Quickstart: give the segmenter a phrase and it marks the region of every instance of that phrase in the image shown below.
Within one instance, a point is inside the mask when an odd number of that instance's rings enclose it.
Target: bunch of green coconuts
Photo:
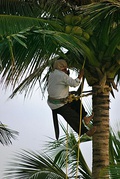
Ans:
[[[85,20],[82,15],[77,15],[69,14],[64,17],[65,28],[65,32],[69,34],[73,34],[77,36],[82,36],[87,40],[89,40],[90,36],[89,33],[85,32],[84,29],[81,28],[81,23]]]

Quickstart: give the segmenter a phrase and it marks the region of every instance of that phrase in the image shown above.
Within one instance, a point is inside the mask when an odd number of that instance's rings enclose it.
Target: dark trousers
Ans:
[[[74,100],[73,102],[65,104],[65,105],[57,109],[53,110],[53,114],[56,114],[54,113],[61,115],[72,128],[73,130],[79,134],[80,120],[80,100]],[[84,125],[82,121],[81,122],[81,135],[82,135],[88,131],[86,127]],[[82,104],[82,111],[81,109],[82,115],[82,120],[86,115],[87,113],[84,108]]]

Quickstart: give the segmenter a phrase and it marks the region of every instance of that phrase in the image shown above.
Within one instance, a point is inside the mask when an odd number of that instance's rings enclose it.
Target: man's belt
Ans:
[[[64,98],[56,99],[49,96],[48,95],[48,100],[50,103],[57,104],[61,104],[61,103],[65,104],[67,99],[68,98]]]

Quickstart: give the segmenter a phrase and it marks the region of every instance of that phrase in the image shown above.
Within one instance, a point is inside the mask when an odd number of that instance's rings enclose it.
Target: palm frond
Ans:
[[[101,177],[102,177],[106,174],[104,173],[109,173],[111,179],[112,178],[119,178],[120,176],[120,132],[118,127],[117,130],[114,131],[114,129],[110,129],[110,133],[109,146],[110,165],[102,170],[101,173]],[[117,128],[119,125],[118,123]]]
[[[3,145],[7,145],[12,144],[12,140],[10,139],[16,139],[16,138],[18,134],[18,132],[10,129],[6,126],[4,125],[0,122],[0,143]]]
[[[15,34],[29,27],[37,26],[41,25],[44,26],[45,22],[46,21],[42,19],[42,20],[38,18],[30,17],[14,16],[16,15],[12,16],[14,15],[0,15],[0,23],[1,29],[0,27],[1,40],[3,41],[6,36],[11,36],[9,35]]]
[[[81,22],[81,24],[84,29],[88,29],[88,31],[90,31],[91,35],[89,40],[88,43],[89,48],[93,51],[95,56],[97,60],[100,63],[99,68],[100,72],[101,70],[101,75],[99,73],[99,72],[88,63],[86,64],[85,69],[85,70],[87,81],[90,85],[92,85],[99,82],[95,79],[96,75],[100,76],[101,76],[100,78],[106,73],[107,78],[106,80],[108,84],[109,84],[113,92],[113,86],[109,79],[113,79],[114,80],[116,76],[118,81],[120,80],[119,75],[118,76],[120,67],[119,63],[120,49],[119,50],[120,42],[120,37],[119,39],[120,33],[120,5],[119,0],[115,0],[117,1],[105,1],[97,3],[93,3],[91,4],[80,8],[82,12],[78,12],[83,15],[83,19]],[[89,74],[92,77],[94,78],[89,78]],[[114,66],[114,69],[111,69],[112,66]]]
[[[119,34],[120,33],[119,26],[119,14],[120,9],[119,7],[119,3],[109,1],[105,2],[98,3],[86,6],[81,8],[78,13],[83,14],[83,21],[81,22],[81,26],[85,32],[88,29],[92,30],[93,35],[91,35],[89,41],[82,37],[78,37],[72,34],[66,34],[63,19],[65,15],[69,11],[62,11],[63,3],[58,9],[58,17],[53,11],[49,11],[49,5],[45,7],[45,13],[36,16],[36,14],[31,16],[28,12],[28,17],[24,12],[22,17],[22,1],[19,1],[21,4],[20,16],[11,14],[9,18],[6,12],[8,18],[6,18],[3,13],[1,24],[4,30],[5,31],[1,32],[5,34],[1,36],[1,60],[2,66],[1,70],[2,74],[2,82],[7,86],[11,84],[15,88],[17,84],[17,89],[14,91],[12,96],[14,96],[19,89],[21,93],[25,88],[26,92],[31,90],[37,82],[44,83],[43,88],[44,90],[47,85],[47,78],[50,71],[48,67],[45,75],[41,81],[42,72],[47,68],[51,63],[51,59],[58,56],[62,53],[64,57],[67,57],[69,64],[76,64],[75,68],[79,68],[83,63],[84,59],[86,59],[85,67],[92,77],[93,84],[98,82],[97,71],[95,67],[100,67],[103,73],[110,70],[110,66],[114,63],[118,64],[119,48],[120,41]],[[33,14],[37,7],[41,7],[40,2],[41,2],[45,5],[45,1],[24,1],[24,3],[30,3],[31,8],[31,3],[35,3],[34,9],[32,10]],[[70,55],[63,53],[62,48],[69,52]],[[10,21],[12,22],[12,27],[9,27],[9,19],[14,19]],[[72,56],[75,57],[74,63],[70,63],[73,61]],[[42,69],[40,73],[35,72],[40,70],[38,69]],[[6,26],[9,30],[6,34]],[[54,2],[52,8],[55,9]],[[13,24],[16,24],[15,29],[13,25]],[[46,3],[50,4],[50,0]],[[115,75],[116,75],[119,69],[118,68]],[[17,0],[10,2],[17,2]],[[11,6],[8,5],[9,9]],[[87,20],[84,19],[87,17]],[[48,12],[46,8],[48,8]],[[44,60],[45,62],[43,66]],[[88,76],[86,71],[86,75]]]
[[[39,179],[37,178],[43,179],[47,178],[56,179],[65,179],[66,177],[66,175],[57,164],[55,164],[53,160],[48,156],[44,154],[40,155],[42,154],[35,152],[37,153],[30,151],[32,152],[26,151],[25,150],[20,153],[17,153],[16,155],[16,159],[15,157],[14,162],[11,162],[10,165],[9,169],[7,169],[4,176],[8,179],[8,178],[12,178],[17,179],[17,178],[22,179],[22,178],[29,179],[29,178],[34,179]]]
[[[116,31],[112,34],[114,35],[111,35],[110,42],[110,44],[106,51],[106,54],[110,53],[108,54],[111,56],[113,56],[114,53],[116,55],[114,56],[120,55],[120,50],[118,50],[118,47],[120,43],[120,37],[119,39],[120,35],[120,23],[114,31]],[[117,57],[114,57],[117,59],[115,60],[118,60]]]
[[[55,19],[53,20],[60,19],[65,15],[71,13],[73,13],[73,9],[72,8],[66,1],[62,0],[23,0],[1,0],[0,3],[0,12],[1,16],[4,15],[11,15],[15,17],[17,16],[19,17],[20,15],[23,19],[24,22],[25,17],[29,19],[28,20],[29,22],[30,18],[34,20],[35,20],[36,17],[36,21],[39,20],[40,17],[44,17],[46,19]]]
[[[47,178],[58,179],[64,179],[66,178],[66,174],[64,172],[65,163],[66,155],[66,136],[62,136],[58,141],[47,142],[46,148],[45,153],[46,151],[50,154],[52,155],[41,154],[37,152],[27,151],[23,150],[23,151],[16,154],[16,156],[5,173],[4,178],[8,179],[14,177],[15,179],[20,178],[20,179],[24,178],[28,179],[30,178],[39,179],[37,178],[43,179]],[[110,131],[110,150],[111,155],[110,160],[111,163],[109,167],[105,168],[101,171],[101,177],[105,175],[104,174],[109,172],[109,174],[111,178],[115,178],[120,176],[120,142],[119,137],[120,139],[119,130],[116,137],[115,133],[111,129]],[[69,173],[70,171],[68,178],[75,178],[76,164],[77,156],[78,144],[76,140],[76,138],[73,133],[70,133],[68,137],[68,160],[67,158],[69,169]],[[80,151],[79,166],[79,173],[80,171],[79,177],[83,178],[84,179],[90,179],[91,177],[91,172],[90,172],[81,152]],[[67,130],[63,127],[64,131],[66,131]]]
[[[109,130],[111,131],[110,134],[110,145],[109,143],[110,147],[110,164],[116,163],[120,162],[120,156],[119,158],[120,154],[120,132],[118,127],[117,130],[116,128],[115,131],[111,129]],[[119,126],[120,124],[117,124],[117,126]]]
[[[67,160],[69,175],[71,177],[75,178],[76,174],[77,160],[79,163],[79,175],[82,177],[80,178],[89,179],[91,178],[91,172],[85,160],[79,147],[78,146],[77,136],[71,131],[69,132],[71,133],[66,133],[68,132],[64,126],[63,126],[61,122],[60,124],[65,134],[58,140],[48,141],[46,145],[44,150],[53,158],[54,158],[55,163],[57,163],[61,168],[64,167],[65,169],[66,165],[66,160]],[[82,136],[80,140],[82,141],[80,142],[86,142],[92,140],[86,136]],[[68,144],[68,148],[66,148],[66,141]],[[78,149],[80,154],[78,160]]]
[[[34,0],[24,0],[26,1],[18,0],[0,0],[0,14],[7,14],[12,15],[10,14],[21,16],[19,15],[24,16],[35,16],[33,17],[37,16],[36,17],[39,15],[40,11],[40,10],[38,6],[38,1]]]
[[[16,156],[10,164],[9,168],[6,170],[5,175],[4,175],[6,179],[8,178],[14,177],[15,179],[20,178],[30,178],[39,179],[37,178],[43,179],[47,178],[58,179],[64,179],[66,178],[66,174],[64,172],[66,165],[66,136],[62,136],[58,141],[48,142],[44,150],[45,153],[43,154],[37,153],[39,152],[25,151],[25,150],[16,154]],[[70,133],[68,140],[68,147],[69,145],[68,152],[68,162],[67,160],[69,167],[69,174],[68,178],[70,178],[75,177],[76,171],[76,164],[78,148],[78,143],[73,133]],[[78,175],[80,176],[84,179],[90,179],[91,177],[91,172],[85,161],[81,152],[80,150],[79,166],[79,170],[80,174]],[[67,130],[63,127],[65,131]],[[44,154],[46,153],[48,153],[49,154]]]
[[[1,13],[0,17],[1,35],[0,43],[1,57],[0,55],[2,66],[1,70],[2,74],[2,81],[6,86],[12,84],[13,88],[18,85],[17,89],[13,92],[13,96],[16,94],[17,90],[23,91],[23,89],[26,89],[26,94],[29,89],[33,89],[33,87],[38,80],[41,84],[43,82],[40,81],[42,73],[47,66],[48,68],[49,60],[57,55],[64,54],[61,49],[64,48],[74,54],[76,58],[80,59],[80,54],[88,58],[94,66],[95,60],[94,55],[87,46],[84,38],[77,38],[76,36],[65,33],[63,18],[66,14],[72,11],[71,7],[68,6],[66,2],[62,1],[49,1],[40,0],[42,1],[32,0],[28,1],[16,0],[6,0],[4,1],[0,1]],[[47,79],[48,75],[44,76],[43,81],[45,85],[44,90],[47,84]],[[82,63],[83,58],[79,63]],[[40,68],[40,73],[38,72]]]
[[[112,46],[113,49],[112,52],[116,49],[117,46],[120,42],[120,40],[115,40],[117,35],[119,36],[120,35],[119,33],[120,15],[120,5],[119,1],[106,1],[108,2],[103,2],[89,5],[87,8],[87,14],[89,14],[89,21],[84,24],[87,28],[90,27],[93,29],[93,32],[98,39],[97,38],[97,43],[95,43],[95,44],[99,50],[100,52],[101,50],[106,51],[106,52],[103,57],[105,56],[110,58],[111,54],[109,55],[108,51],[111,52],[109,48]],[[114,46],[113,44],[111,45],[111,44],[114,40]],[[92,28],[91,26],[92,23]],[[101,58],[102,60],[102,55]],[[107,48],[108,46],[108,50]],[[115,35],[112,35],[113,34]]]
[[[2,79],[8,87],[9,84],[15,85],[20,82],[19,81],[23,81],[17,89],[24,89],[31,83],[33,87],[35,84],[34,82],[41,78],[42,73],[46,67],[48,67],[51,63],[51,57],[55,58],[54,57],[62,53],[61,47],[68,50],[74,54],[75,56],[79,58],[80,54],[87,57],[91,62],[94,66],[95,59],[94,61],[94,55],[89,49],[82,41],[81,39],[78,39],[73,35],[66,34],[63,32],[47,30],[42,30],[41,28],[35,27],[33,28],[25,30],[28,35],[22,34],[22,36],[26,37],[27,41],[28,42],[22,41],[25,39],[19,41],[18,39],[11,39],[11,43],[12,43],[14,48],[12,49],[7,45],[2,46],[3,48],[1,59],[3,68]],[[26,49],[23,44],[21,47],[21,43],[26,43],[27,49]],[[26,79],[22,78],[26,75]],[[9,56],[12,58],[8,60]],[[82,58],[81,63],[82,64],[83,63]],[[11,67],[11,63],[13,64]],[[14,91],[15,95],[16,91]],[[48,78],[44,79],[45,80]]]
[[[1,0],[0,3],[0,14],[5,14],[14,15],[23,16],[36,17],[40,17],[44,15],[45,16],[53,16],[51,17],[62,14],[64,8],[67,13],[67,11],[69,12],[71,11],[71,7],[68,6],[66,2],[61,0],[62,1],[56,0],[23,0]]]

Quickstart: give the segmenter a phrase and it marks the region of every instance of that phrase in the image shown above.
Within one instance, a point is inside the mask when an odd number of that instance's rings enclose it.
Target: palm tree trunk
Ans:
[[[104,92],[101,92],[101,87],[99,86],[93,86],[93,103],[94,121],[94,125],[97,126],[97,130],[93,137],[93,160],[92,175],[92,179],[100,179],[104,168],[109,165],[109,101],[110,103],[109,96],[109,87],[107,86],[105,86]],[[108,179],[109,178],[108,174],[104,175],[104,179]]]

